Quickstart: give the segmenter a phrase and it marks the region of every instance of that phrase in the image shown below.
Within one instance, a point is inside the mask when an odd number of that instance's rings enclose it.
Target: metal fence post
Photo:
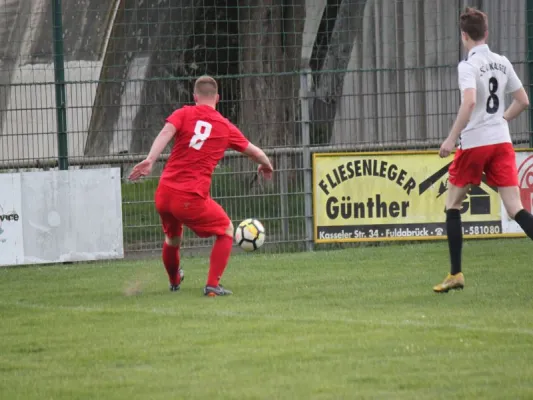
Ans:
[[[289,221],[290,215],[288,193],[289,193],[288,180],[288,154],[281,154],[279,157],[279,162],[278,173],[280,181],[280,212],[281,220],[282,240],[289,240]]]
[[[309,91],[311,76],[311,70],[308,68],[303,70],[300,76],[300,94],[302,134],[302,146],[303,152],[302,157],[302,161],[304,177],[304,200],[305,204],[304,208],[305,216],[305,220],[306,250],[311,252],[314,248],[313,220],[312,173],[310,141],[310,124],[309,101]]]
[[[528,82],[529,92],[529,96],[531,96],[533,92],[532,90],[533,88],[533,0],[526,0],[526,29],[527,51],[527,63],[529,83]],[[529,109],[529,147],[533,149],[533,109],[531,106]]]
[[[53,39],[54,65],[56,105],[57,132],[58,138],[58,161],[60,170],[68,170],[68,154],[67,131],[66,108],[66,97],[65,82],[64,59],[63,36],[61,0],[52,0],[52,17]]]

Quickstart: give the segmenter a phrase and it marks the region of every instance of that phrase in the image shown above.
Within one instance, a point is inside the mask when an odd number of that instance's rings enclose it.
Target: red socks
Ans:
[[[217,237],[211,253],[210,262],[210,267],[208,275],[207,286],[215,287],[219,285],[219,282],[227,265],[231,252],[233,244],[233,237],[226,235],[217,236]]]
[[[211,253],[210,262],[210,267],[208,275],[207,286],[211,286],[215,287],[219,285],[219,282],[223,274],[229,260],[231,254],[233,243],[233,237],[226,235],[222,235],[217,237]],[[179,285],[181,280],[179,272],[180,257],[179,254],[179,247],[173,247],[164,242],[162,254],[163,262],[168,275],[170,284],[173,285]]]
[[[179,285],[181,280],[179,272],[179,268],[180,260],[179,252],[180,248],[171,246],[164,242],[163,246],[162,255],[164,265],[168,275],[170,284],[173,285]]]

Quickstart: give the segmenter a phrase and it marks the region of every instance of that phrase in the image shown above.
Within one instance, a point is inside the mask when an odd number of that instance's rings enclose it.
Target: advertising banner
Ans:
[[[0,265],[15,265],[22,262],[24,258],[23,234],[22,219],[21,194],[21,180],[19,174],[0,174]]]
[[[436,152],[331,153],[313,154],[313,196],[315,235],[315,243],[400,240],[425,240],[445,238],[445,199],[448,188],[448,169],[452,158],[441,159]],[[514,221],[510,220],[502,206],[498,194],[497,188],[489,186],[484,175],[481,185],[471,189],[463,203],[461,211],[464,237],[486,237],[522,236],[523,232]],[[526,208],[531,210],[533,201],[533,152],[519,151],[517,157],[522,200]]]
[[[59,171],[29,172],[10,174],[0,174],[0,266],[113,259],[124,258],[123,239],[122,206],[120,169],[116,168]]]

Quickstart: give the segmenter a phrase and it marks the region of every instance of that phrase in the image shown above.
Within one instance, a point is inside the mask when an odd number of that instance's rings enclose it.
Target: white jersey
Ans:
[[[521,88],[522,84],[509,60],[504,56],[491,52],[487,44],[477,46],[470,50],[467,60],[460,62],[458,66],[459,87],[461,91],[461,101],[463,101],[464,90],[471,88],[476,89],[476,104],[470,119],[465,129],[461,132],[460,147],[464,149],[507,142],[512,143],[507,121],[502,118],[505,110],[504,95],[515,91]]]

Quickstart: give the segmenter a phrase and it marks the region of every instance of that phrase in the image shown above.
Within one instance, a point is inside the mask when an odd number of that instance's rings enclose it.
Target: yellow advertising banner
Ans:
[[[317,243],[399,240],[418,240],[441,239],[445,237],[445,199],[448,187],[448,168],[453,158],[441,159],[436,152],[391,152],[387,153],[333,153],[313,154],[313,194],[315,237]],[[464,202],[461,211],[464,237],[497,237],[502,235],[502,216],[501,203],[496,189],[487,185],[484,177],[480,187],[473,187]]]

